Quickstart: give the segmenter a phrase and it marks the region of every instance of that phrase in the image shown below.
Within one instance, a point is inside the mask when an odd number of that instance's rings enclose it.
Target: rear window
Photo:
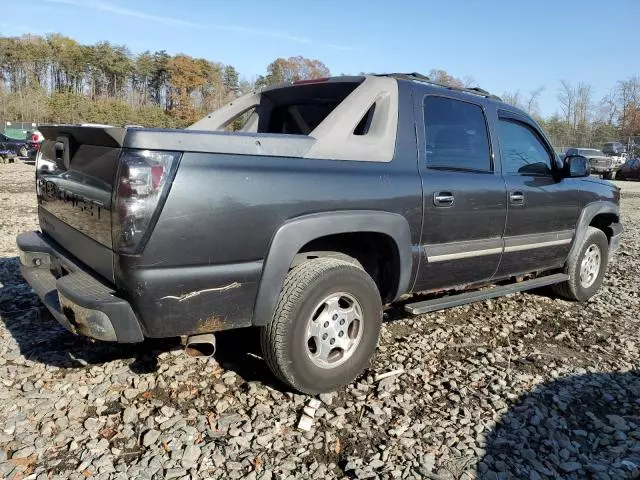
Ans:
[[[260,105],[255,109],[258,116],[257,133],[273,133],[307,135],[317,127],[361,82],[326,82],[299,85],[271,90],[263,92]]]
[[[491,172],[492,168],[488,134],[484,112],[480,106],[470,103],[445,97],[427,96],[424,101],[424,109],[426,148],[426,162],[428,168],[478,172]]]

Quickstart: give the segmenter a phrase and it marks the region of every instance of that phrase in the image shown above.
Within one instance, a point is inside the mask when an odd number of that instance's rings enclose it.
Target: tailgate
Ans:
[[[118,161],[126,129],[121,128],[65,126],[41,126],[41,131],[45,137],[37,164],[36,180],[38,196],[38,212],[41,230],[60,244],[67,251],[108,279],[113,280],[113,265],[111,217],[112,192],[118,168]]]

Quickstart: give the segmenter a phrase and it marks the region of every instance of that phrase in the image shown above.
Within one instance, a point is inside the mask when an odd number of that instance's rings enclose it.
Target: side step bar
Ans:
[[[522,291],[533,289],[558,283],[568,280],[568,274],[558,273],[517,283],[494,287],[482,290],[467,292],[419,302],[404,305],[405,312],[415,315],[432,312],[498,297]]]

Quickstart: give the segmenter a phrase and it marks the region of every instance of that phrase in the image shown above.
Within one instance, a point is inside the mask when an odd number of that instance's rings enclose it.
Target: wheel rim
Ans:
[[[28,151],[27,151],[26,147],[21,147],[19,152],[20,156],[27,156]]]
[[[334,368],[342,364],[352,357],[361,340],[363,332],[362,309],[358,301],[350,294],[343,292],[329,294],[315,307],[311,316],[307,321],[304,349],[312,363],[321,368]]]
[[[601,256],[600,248],[596,244],[592,244],[586,250],[581,263],[580,272],[580,283],[583,288],[588,288],[593,285],[597,278],[600,270]]]

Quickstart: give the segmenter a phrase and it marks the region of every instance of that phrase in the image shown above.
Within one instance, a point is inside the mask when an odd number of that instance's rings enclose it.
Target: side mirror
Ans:
[[[587,177],[590,175],[590,167],[588,159],[586,157],[579,155],[571,155],[564,158],[563,170],[564,176],[568,178]]]

